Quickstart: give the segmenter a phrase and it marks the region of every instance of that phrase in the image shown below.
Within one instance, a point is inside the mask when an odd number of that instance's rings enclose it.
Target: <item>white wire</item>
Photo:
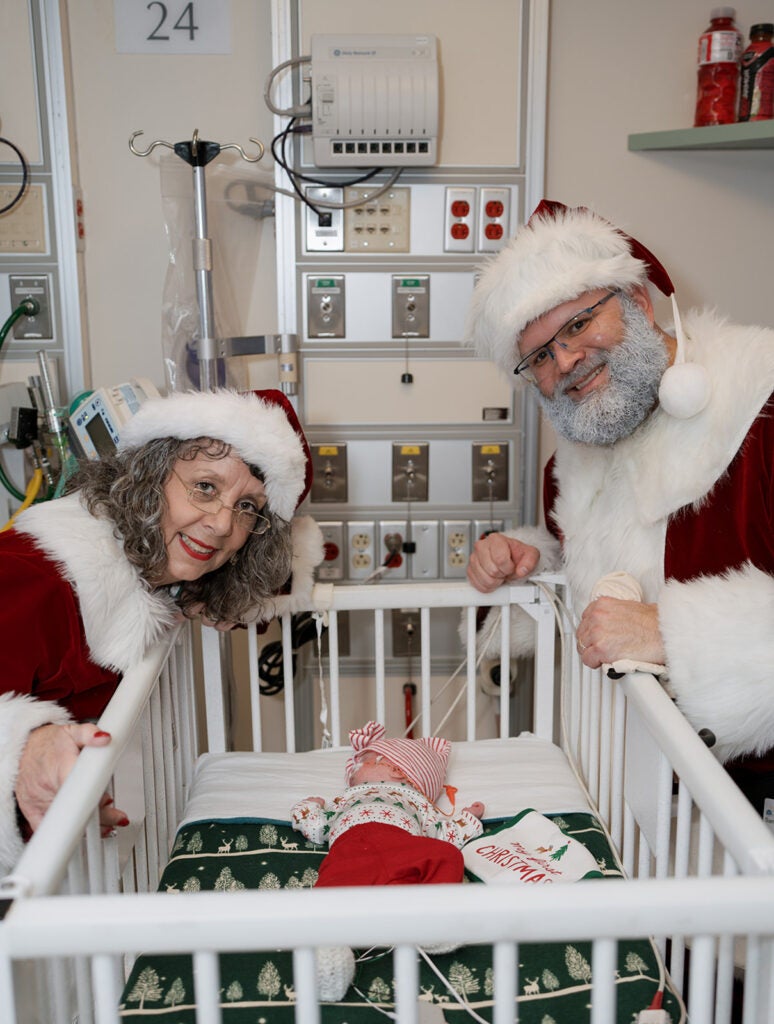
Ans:
[[[271,70],[266,80],[264,91],[264,100],[268,108],[275,114],[281,116],[311,116],[311,101],[299,106],[283,109],[276,107],[271,98],[271,92],[274,80],[279,73],[289,67],[311,62],[311,55],[304,55],[284,61]]]
[[[470,1016],[481,1024],[491,1024],[486,1020],[475,1012],[471,1006],[463,1000],[457,991],[450,982],[421,947],[417,947],[419,954],[425,961],[455,999]]]

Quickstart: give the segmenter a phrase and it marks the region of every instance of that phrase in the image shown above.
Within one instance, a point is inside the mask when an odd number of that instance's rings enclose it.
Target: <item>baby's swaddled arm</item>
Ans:
[[[463,846],[467,841],[480,835],[484,831],[480,820],[485,810],[484,804],[478,801],[458,811],[456,816],[445,816],[432,805],[429,805],[424,821],[424,834],[450,842],[459,847]]]
[[[326,812],[324,799],[320,797],[308,797],[295,804],[291,810],[291,821],[293,829],[298,831],[308,840],[318,845],[324,845],[327,841],[327,827],[330,815]]]

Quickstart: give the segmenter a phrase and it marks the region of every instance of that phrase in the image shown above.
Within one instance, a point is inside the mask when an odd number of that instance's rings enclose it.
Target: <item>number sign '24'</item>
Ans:
[[[230,0],[219,0],[218,4],[207,0],[136,0],[114,0],[116,48],[119,53],[166,54],[209,54],[232,53],[231,7]]]

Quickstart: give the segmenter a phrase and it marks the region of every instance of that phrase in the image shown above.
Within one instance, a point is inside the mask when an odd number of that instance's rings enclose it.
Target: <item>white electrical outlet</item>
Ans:
[[[467,566],[471,551],[471,523],[467,520],[443,520],[442,550],[442,576],[446,578],[465,578]]]
[[[347,564],[347,578],[352,579],[364,579],[374,571],[376,557],[374,547],[375,530],[373,522],[349,522],[346,524],[348,557]]]

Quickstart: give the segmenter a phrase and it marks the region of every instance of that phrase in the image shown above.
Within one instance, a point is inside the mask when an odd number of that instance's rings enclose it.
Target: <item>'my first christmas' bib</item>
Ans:
[[[602,877],[594,856],[578,841],[564,834],[556,824],[535,810],[527,809],[505,823],[498,829],[468,842],[462,849],[466,870],[474,879],[487,883],[546,884],[576,881],[583,878]]]

